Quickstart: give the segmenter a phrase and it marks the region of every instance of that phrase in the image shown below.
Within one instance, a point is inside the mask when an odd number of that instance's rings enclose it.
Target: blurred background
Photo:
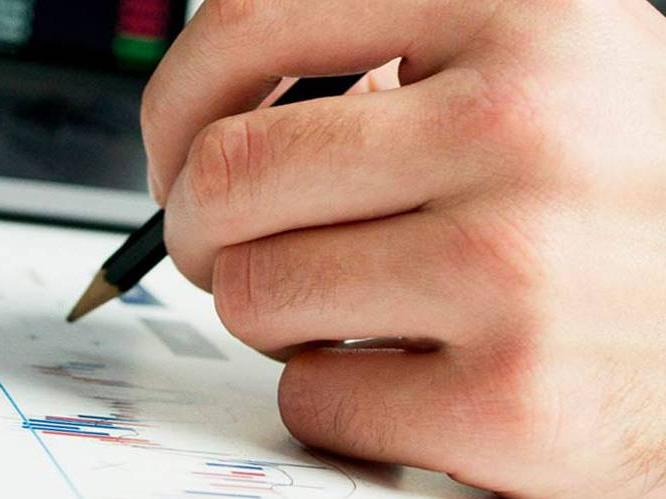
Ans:
[[[202,0],[0,0],[0,217],[41,220],[78,225],[127,230],[142,222],[154,208],[148,198],[145,177],[145,160],[139,128],[139,112],[142,89],[151,73],[171,43]],[[654,4],[666,14],[666,0],[653,0]]]
[[[139,127],[139,113],[141,93],[153,69],[201,1],[173,0],[0,0],[0,214],[6,217],[41,218],[66,222],[130,228],[145,218],[154,208],[148,199],[145,177],[145,161]]]

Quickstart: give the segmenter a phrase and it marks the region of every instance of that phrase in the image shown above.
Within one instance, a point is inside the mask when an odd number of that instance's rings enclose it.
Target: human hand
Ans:
[[[335,1],[209,0],[172,48],[146,89],[142,117],[154,195],[166,208],[166,241],[175,263],[190,280],[213,292],[220,317],[232,333],[259,351],[272,352],[309,342],[374,337],[430,338],[445,345],[436,352],[314,350],[291,358],[280,383],[280,409],[290,431],[304,443],[363,458],[401,463],[447,472],[458,480],[515,497],[666,497],[666,21],[643,0]],[[283,76],[338,74],[371,69],[401,56],[400,89],[252,111]]]

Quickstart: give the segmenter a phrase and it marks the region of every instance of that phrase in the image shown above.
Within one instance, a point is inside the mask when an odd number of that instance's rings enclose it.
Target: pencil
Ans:
[[[67,317],[67,322],[73,322],[129,290],[133,287],[163,259],[167,256],[163,233],[164,211],[159,209],[144,225],[131,235],[117,251],[107,259],[77,303]],[[273,105],[279,106],[312,99],[343,94],[348,90],[360,79],[359,75],[319,78],[305,78],[298,81],[282,96]]]

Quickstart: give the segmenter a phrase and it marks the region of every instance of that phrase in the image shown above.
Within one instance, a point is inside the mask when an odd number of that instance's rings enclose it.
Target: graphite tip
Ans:
[[[102,270],[98,272],[89,286],[66,318],[67,322],[71,323],[75,321],[121,294],[120,290],[106,281],[106,272]]]

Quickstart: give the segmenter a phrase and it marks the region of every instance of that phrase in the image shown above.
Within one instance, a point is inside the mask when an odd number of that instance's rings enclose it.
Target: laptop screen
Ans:
[[[23,60],[54,62],[115,70],[150,71],[159,61],[171,41],[182,27],[185,20],[185,0],[1,0],[0,5],[0,50],[4,55]]]
[[[184,25],[187,11],[192,11],[195,3],[180,0],[0,0],[0,130],[0,177],[70,186],[79,186],[140,193],[146,191],[145,162],[139,124],[140,95],[150,74]]]

